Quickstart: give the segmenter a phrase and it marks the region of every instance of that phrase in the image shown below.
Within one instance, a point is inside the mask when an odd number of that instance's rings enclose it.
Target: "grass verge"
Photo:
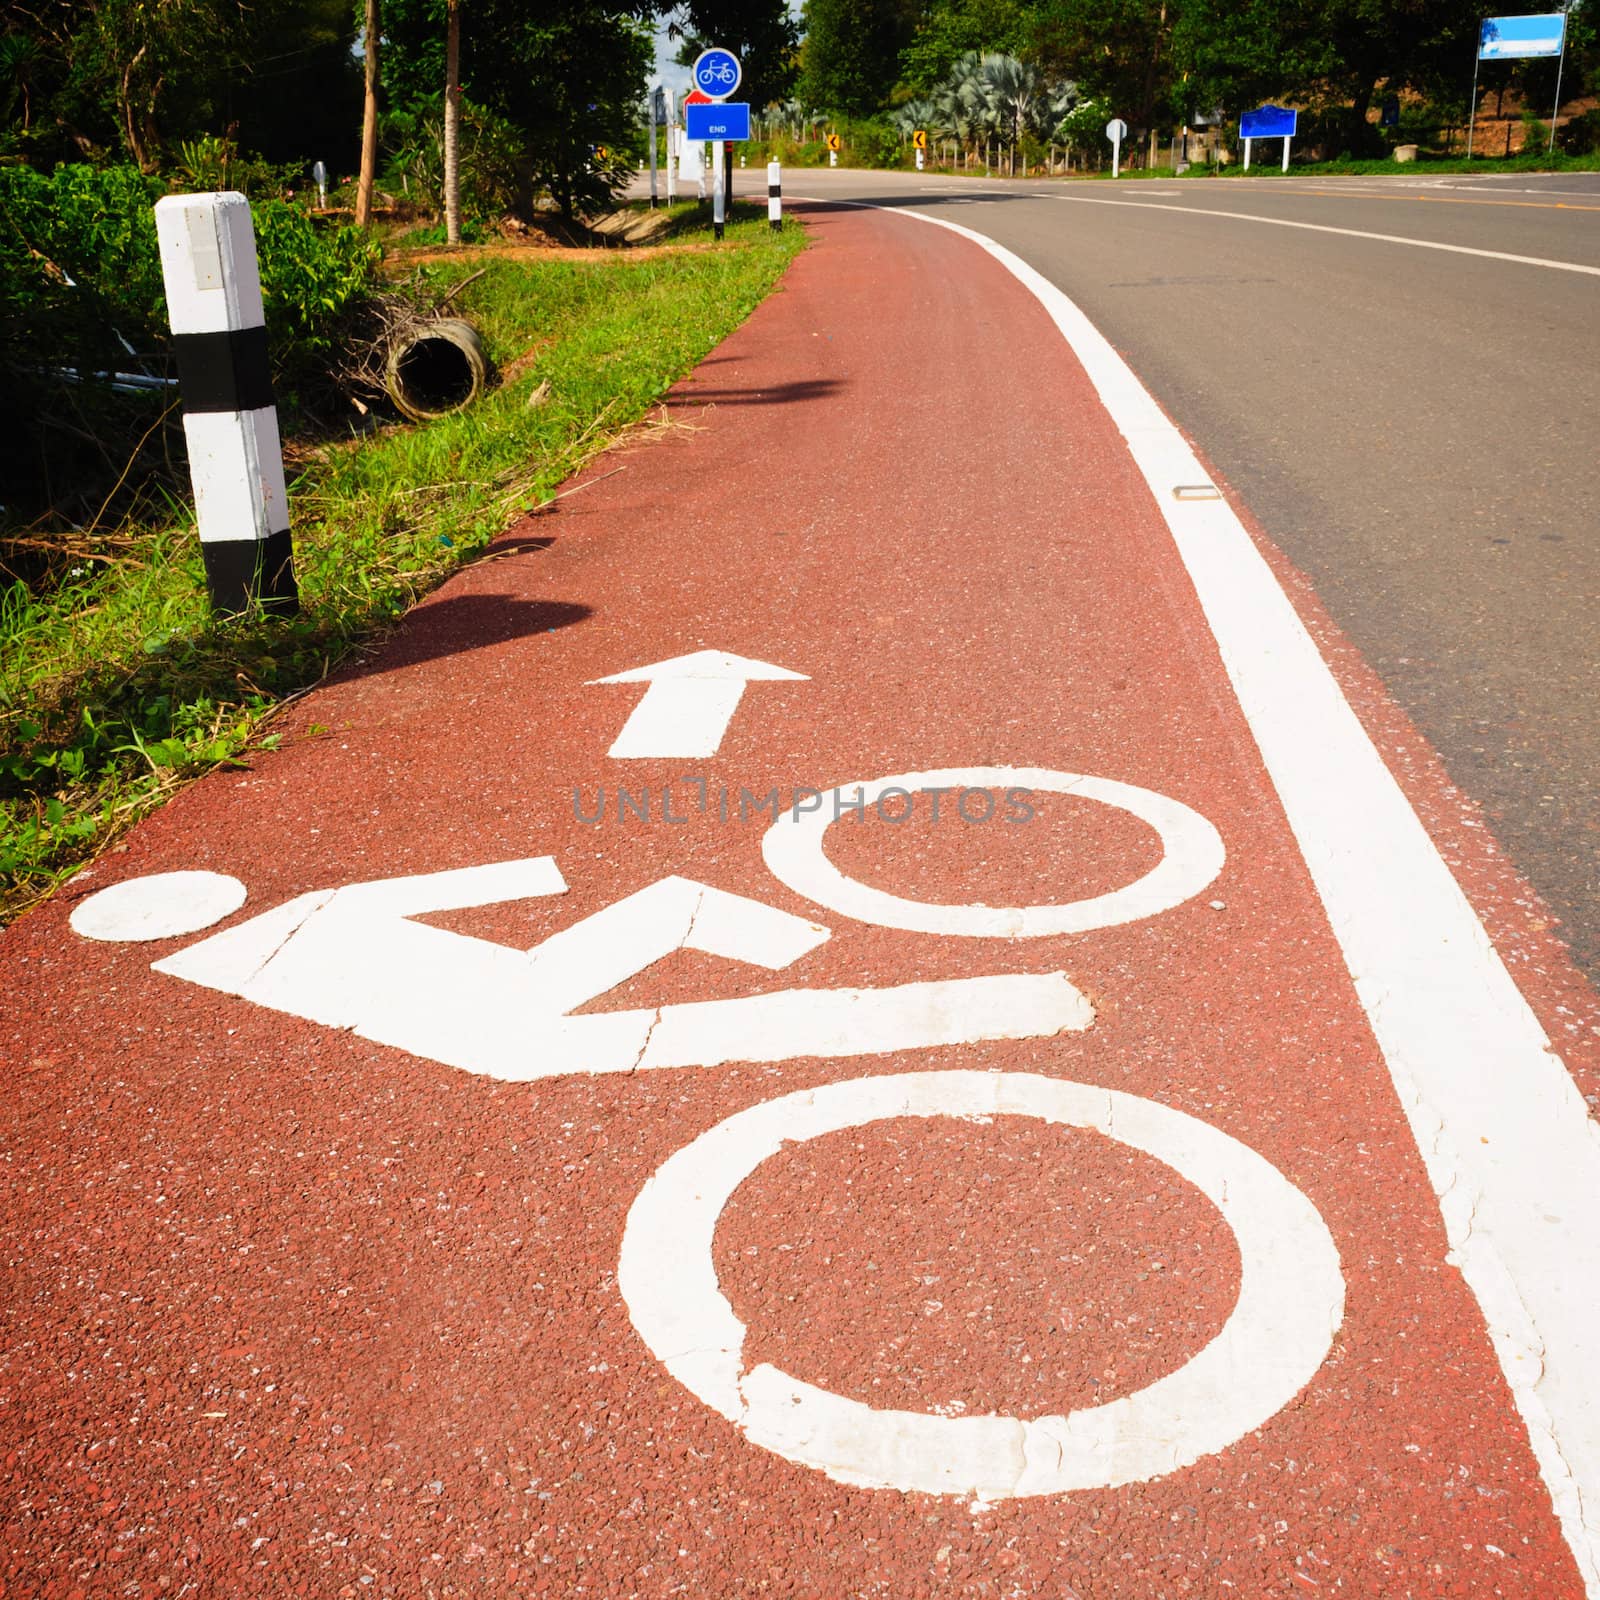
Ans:
[[[712,250],[706,207],[674,208],[671,248],[530,259],[469,249],[421,269],[436,294],[481,271],[451,305],[478,325],[505,380],[470,409],[420,427],[397,426],[308,453],[290,487],[301,610],[293,619],[212,617],[191,516],[176,505],[170,521],[120,529],[101,560],[77,567],[49,593],[19,583],[0,589],[0,923],[31,907],[185,782],[275,741],[264,725],[284,699],[313,685],[353,650],[374,640],[413,604],[633,423],[766,296],[804,240],[796,226],[773,235],[763,218],[742,207],[722,246]],[[543,404],[528,404],[543,383],[549,386]]]

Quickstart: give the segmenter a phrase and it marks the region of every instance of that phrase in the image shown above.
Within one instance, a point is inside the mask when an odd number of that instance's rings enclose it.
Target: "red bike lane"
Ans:
[[[283,748],[193,787],[0,944],[5,1054],[4,1593],[721,1596],[1583,1595],[1585,1586],[1363,1002],[1170,530],[1098,393],[1037,299],[961,237],[910,220],[822,207],[783,287],[675,392],[668,426],[623,445],[415,612],[391,643],[285,713]]]

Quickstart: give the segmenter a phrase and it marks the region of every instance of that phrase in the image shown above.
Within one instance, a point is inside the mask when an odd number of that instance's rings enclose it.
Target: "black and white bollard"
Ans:
[[[156,203],[155,214],[169,316],[177,362],[198,528],[212,607],[221,614],[239,613],[255,602],[272,611],[293,611],[297,605],[288,508],[251,213],[242,193],[170,195]]]
[[[771,230],[775,232],[781,230],[782,205],[781,200],[781,164],[777,161],[770,161],[767,168],[768,196],[768,217]]]

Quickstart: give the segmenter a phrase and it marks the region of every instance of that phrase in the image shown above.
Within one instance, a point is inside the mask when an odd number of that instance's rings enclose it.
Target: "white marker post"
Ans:
[[[1289,170],[1291,137],[1285,134],[1283,142],[1283,149],[1281,171],[1286,174]]]
[[[676,192],[676,175],[679,140],[679,131],[675,125],[675,112],[673,91],[668,87],[665,92],[667,119],[666,165],[666,199],[669,207],[674,203]]]
[[[781,199],[781,164],[775,160],[768,163],[767,171],[768,191],[768,217],[771,230],[775,232],[781,231],[782,204]]]
[[[292,612],[298,605],[279,429],[273,396],[253,226],[248,200],[238,192],[166,196],[154,208],[173,345],[178,367],[197,523],[212,607],[219,614],[237,614],[257,602],[270,611]]]
[[[1120,154],[1121,144],[1128,134],[1127,124],[1121,118],[1113,118],[1106,124],[1105,135],[1113,144],[1113,179],[1120,177]]]
[[[1246,173],[1250,170],[1252,141],[1251,137],[1245,137],[1243,141],[1244,149],[1243,169]]]

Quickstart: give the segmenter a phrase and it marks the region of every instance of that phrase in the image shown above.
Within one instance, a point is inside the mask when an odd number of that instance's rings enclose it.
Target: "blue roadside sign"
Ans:
[[[1255,110],[1243,113],[1240,122],[1240,137],[1244,139],[1271,138],[1291,138],[1296,135],[1298,110],[1267,104]]]
[[[1564,12],[1483,19],[1480,29],[1478,60],[1517,59],[1563,55],[1565,16]]]
[[[717,99],[725,98],[736,90],[742,78],[742,68],[739,59],[733,52],[721,47],[711,47],[702,52],[693,64],[692,75],[695,85],[703,92]]]
[[[751,136],[750,107],[748,103],[721,103],[706,105],[685,105],[685,137],[690,140],[706,140],[723,142],[748,140]]]

